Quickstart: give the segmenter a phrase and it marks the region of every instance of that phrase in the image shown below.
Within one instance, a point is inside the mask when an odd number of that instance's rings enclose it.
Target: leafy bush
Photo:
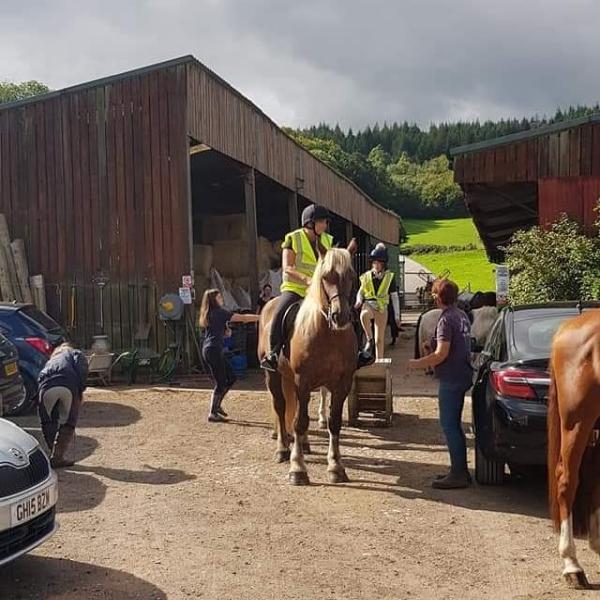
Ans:
[[[510,272],[509,300],[514,304],[568,300],[589,300],[600,299],[600,237],[585,237],[580,225],[563,214],[547,231],[538,226],[515,234],[507,251],[506,262]]]

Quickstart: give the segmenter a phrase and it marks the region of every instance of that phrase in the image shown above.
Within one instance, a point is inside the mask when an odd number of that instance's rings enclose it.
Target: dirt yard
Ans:
[[[90,390],[83,412],[76,444],[77,466],[60,473],[60,530],[51,541],[28,556],[0,570],[0,599],[220,599],[392,599],[437,598],[480,599],[584,597],[563,588],[555,538],[545,517],[544,480],[512,481],[502,487],[439,492],[429,487],[432,478],[446,469],[447,457],[438,425],[433,383],[422,375],[395,375],[395,427],[344,429],[342,449],[351,483],[332,487],[326,480],[326,433],[313,431],[313,455],[309,457],[310,487],[292,488],[286,481],[287,466],[274,463],[265,393],[250,390],[232,393],[225,406],[233,420],[227,424],[209,424],[205,421],[208,397],[207,391],[130,389]],[[583,542],[579,543],[580,557],[592,581],[599,582],[598,561]],[[409,341],[404,350],[395,352],[396,365],[408,353]],[[20,419],[21,425],[35,429],[35,418]],[[244,381],[239,388],[259,387],[259,382]]]

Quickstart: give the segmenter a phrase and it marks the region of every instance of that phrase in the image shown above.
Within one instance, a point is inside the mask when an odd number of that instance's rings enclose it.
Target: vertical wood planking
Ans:
[[[581,173],[580,169],[581,159],[581,129],[580,127],[568,130],[569,148],[569,160],[568,175],[572,177],[578,177]]]
[[[583,176],[589,176],[591,173],[592,149],[592,125],[585,125],[581,128],[580,149],[580,174]]]
[[[559,135],[559,169],[558,176],[565,177],[569,176],[570,162],[570,133],[567,129],[567,131],[562,131]]]
[[[591,175],[600,176],[600,123],[595,123],[592,127],[592,147],[591,170]]]

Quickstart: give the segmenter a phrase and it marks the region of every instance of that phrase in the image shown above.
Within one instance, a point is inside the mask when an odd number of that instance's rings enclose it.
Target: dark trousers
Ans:
[[[439,414],[440,424],[444,432],[446,439],[450,456],[451,468],[452,472],[463,472],[467,470],[467,461],[466,440],[464,432],[462,428],[462,414],[464,403],[465,394],[469,387],[464,385],[466,384],[440,380],[438,396],[439,402]]]
[[[285,291],[278,297],[277,306],[271,325],[270,336],[270,349],[278,354],[281,350],[284,342],[283,321],[286,312],[291,305],[302,300],[302,297],[295,293],[289,291]]]
[[[220,396],[224,395],[232,387],[236,380],[235,375],[229,363],[225,358],[223,348],[216,346],[209,345],[203,346],[202,353],[203,360],[208,367],[215,385],[214,392]]]

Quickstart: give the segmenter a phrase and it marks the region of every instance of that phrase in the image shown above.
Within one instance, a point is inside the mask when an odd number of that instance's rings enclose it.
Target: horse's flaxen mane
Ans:
[[[350,253],[345,249],[331,248],[318,263],[310,286],[296,318],[296,330],[304,336],[314,335],[318,330],[321,323],[321,319],[328,306],[328,301],[321,284],[323,279],[334,273],[338,273],[340,282],[352,272],[352,262]]]

